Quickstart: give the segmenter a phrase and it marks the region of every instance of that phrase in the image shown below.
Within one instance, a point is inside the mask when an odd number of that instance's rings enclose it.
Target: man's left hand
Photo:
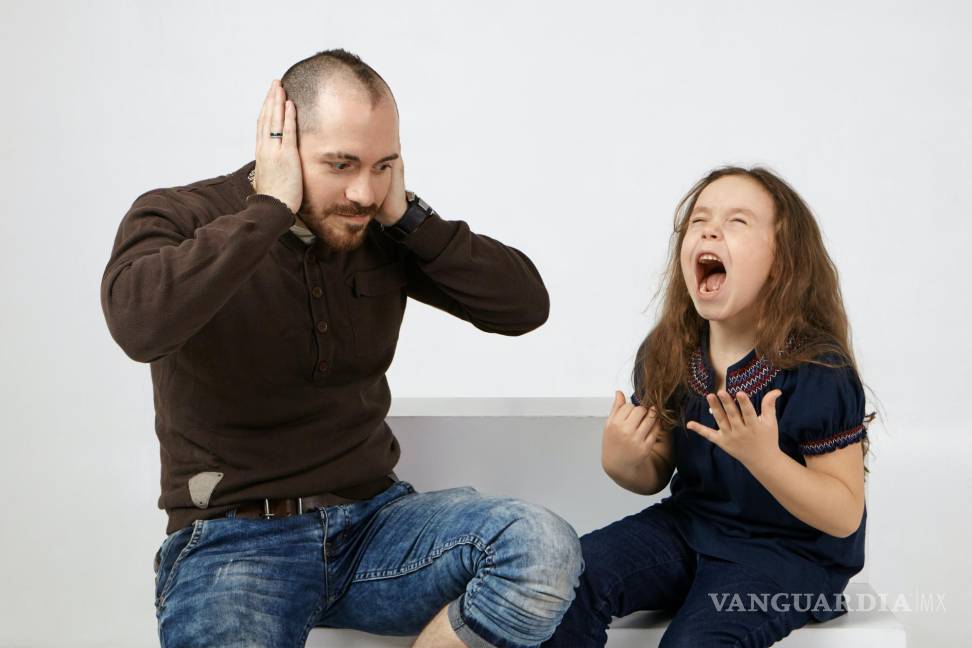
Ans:
[[[393,166],[391,170],[392,178],[389,190],[375,218],[379,223],[387,227],[395,224],[403,217],[408,206],[405,189],[404,174],[404,161],[400,158],[393,162]]]

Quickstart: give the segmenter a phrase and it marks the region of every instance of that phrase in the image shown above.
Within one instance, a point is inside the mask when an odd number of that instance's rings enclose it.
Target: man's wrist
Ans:
[[[415,231],[431,216],[435,215],[435,211],[426,203],[412,192],[406,192],[407,202],[407,207],[402,215],[393,224],[381,224],[381,230],[387,235],[397,241],[402,242]]]

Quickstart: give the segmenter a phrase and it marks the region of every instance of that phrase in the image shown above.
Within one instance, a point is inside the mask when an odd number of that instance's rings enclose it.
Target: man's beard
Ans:
[[[360,246],[364,241],[370,221],[377,215],[379,207],[375,205],[364,207],[352,203],[345,205],[333,206],[327,209],[321,217],[305,213],[301,209],[300,217],[306,227],[327,245],[331,249],[337,252],[344,252],[352,250]],[[345,221],[341,216],[368,216],[370,220],[362,224],[358,224]]]

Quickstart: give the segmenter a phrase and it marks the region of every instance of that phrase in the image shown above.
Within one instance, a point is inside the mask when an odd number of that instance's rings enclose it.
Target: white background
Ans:
[[[972,11],[961,2],[755,2],[547,3],[375,2],[361,3],[143,2],[3,2],[0,24],[0,124],[2,331],[0,390],[4,449],[0,461],[0,645],[152,645],[154,629],[149,563],[163,531],[158,498],[158,462],[148,367],[131,362],[110,340],[99,305],[99,284],[119,220],[137,195],[153,187],[183,184],[234,170],[252,158],[253,128],[265,90],[290,64],[321,49],[343,46],[361,55],[387,79],[399,101],[407,182],[443,214],[525,251],[538,266],[552,296],[550,322],[522,339],[489,336],[418,303],[410,305],[390,380],[395,397],[609,397],[615,387],[626,388],[634,350],[652,325],[649,301],[664,265],[675,202],[707,170],[726,163],[769,165],[792,183],[814,208],[840,275],[862,376],[884,421],[873,427],[869,509],[869,579],[880,593],[944,592],[948,613],[902,614],[914,646],[954,646],[970,606],[967,503],[972,428],[967,411],[970,223],[969,172],[972,44],[967,37]]]

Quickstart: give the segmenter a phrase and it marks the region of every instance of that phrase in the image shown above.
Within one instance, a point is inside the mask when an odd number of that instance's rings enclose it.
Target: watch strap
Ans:
[[[381,226],[381,230],[387,235],[399,242],[404,240],[412,233],[428,218],[436,213],[432,207],[419,197],[411,192],[407,192],[407,208],[401,219],[391,226]]]

